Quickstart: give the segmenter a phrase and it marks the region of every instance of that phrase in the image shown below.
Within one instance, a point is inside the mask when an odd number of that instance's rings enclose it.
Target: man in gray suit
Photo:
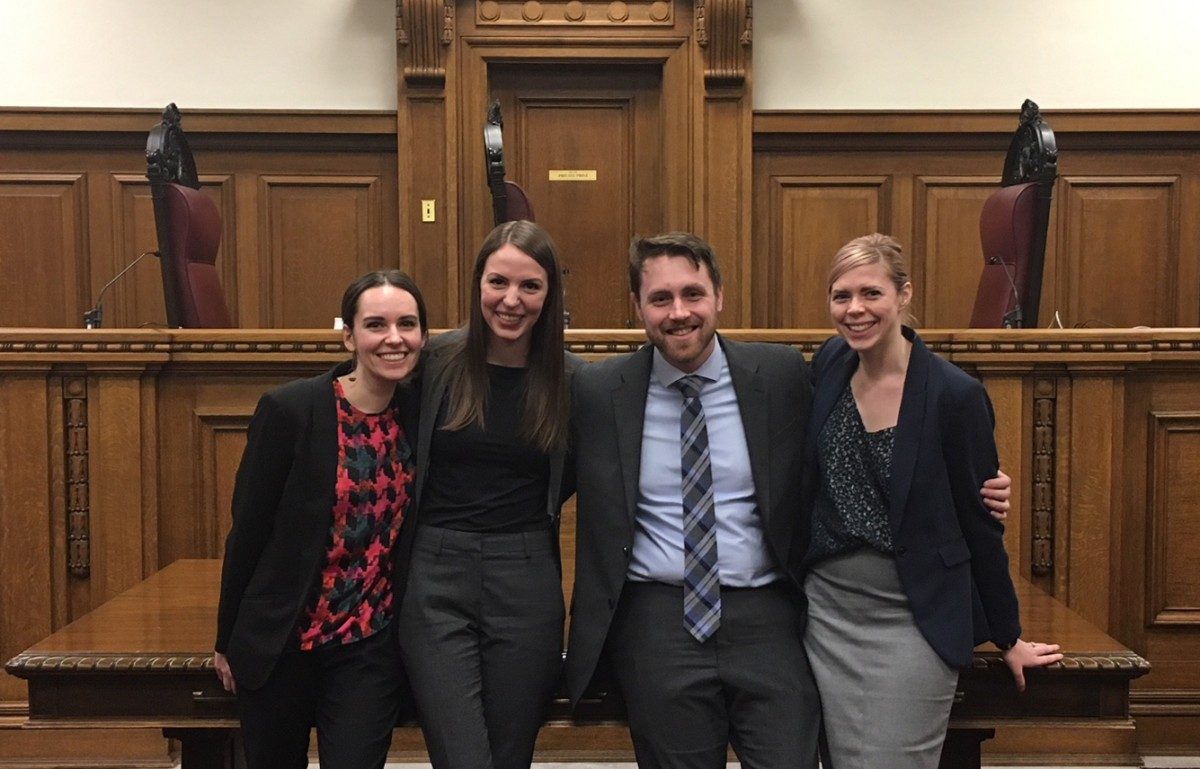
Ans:
[[[787,566],[805,546],[808,526],[802,522],[802,453],[811,400],[809,374],[801,352],[783,345],[733,342],[715,333],[723,299],[720,273],[711,246],[692,234],[674,233],[636,241],[631,248],[630,279],[633,302],[651,343],[637,352],[581,368],[573,381],[573,431],[578,497],[576,572],[566,676],[572,703],[577,703],[601,667],[610,670],[625,701],[638,763],[642,769],[714,769],[724,767],[730,743],[746,769],[805,769],[815,767],[819,703],[802,645],[805,612],[802,594]]]

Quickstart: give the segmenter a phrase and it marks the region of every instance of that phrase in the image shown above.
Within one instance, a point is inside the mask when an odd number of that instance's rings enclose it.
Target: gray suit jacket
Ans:
[[[623,588],[633,540],[638,497],[642,433],[653,351],[648,345],[637,352],[588,365],[575,373],[572,398],[572,437],[577,487],[576,569],[566,670],[568,693],[576,705],[597,672],[607,634]],[[746,436],[759,511],[763,518],[766,542],[777,565],[789,573],[807,545],[808,527],[804,487],[803,452],[812,396],[809,371],[800,351],[779,344],[733,342],[718,336],[728,360]]]

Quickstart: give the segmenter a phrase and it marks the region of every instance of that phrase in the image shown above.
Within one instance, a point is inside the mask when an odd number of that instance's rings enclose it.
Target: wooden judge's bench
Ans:
[[[210,668],[218,562],[228,525],[229,500],[249,418],[262,391],[292,378],[318,373],[344,357],[338,333],[327,331],[74,331],[23,329],[0,331],[0,658],[10,660],[0,682],[0,757],[61,765],[166,765],[171,759],[162,732],[181,741],[185,766],[222,765],[234,713]],[[932,348],[983,379],[995,405],[1002,466],[1014,477],[1014,507],[1005,536],[1021,592],[1026,637],[1062,643],[1067,656],[1062,665],[1032,674],[1028,692],[1018,696],[995,650],[978,649],[974,667],[963,675],[952,719],[952,742],[965,750],[950,765],[971,765],[973,744],[996,731],[983,745],[984,761],[1132,763],[1140,752],[1200,752],[1200,508],[1200,329],[1009,331],[929,330],[922,335]],[[628,740],[603,703],[592,703],[571,728],[546,728],[538,745],[541,759],[629,759]],[[586,357],[634,350],[642,332],[572,330],[567,344]],[[810,353],[828,334],[823,330],[736,331],[728,336],[794,345]],[[421,757],[419,733],[405,726],[393,746],[396,759]],[[573,580],[573,508],[564,514],[564,588]],[[568,724],[560,707],[555,727]]]

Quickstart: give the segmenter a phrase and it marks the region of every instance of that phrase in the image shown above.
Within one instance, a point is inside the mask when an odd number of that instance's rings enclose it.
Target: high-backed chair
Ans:
[[[494,220],[495,226],[507,221],[524,220],[535,221],[532,204],[523,189],[516,183],[505,179],[506,171],[503,147],[503,123],[499,101],[495,101],[490,106],[484,128],[485,155],[488,185],[492,195]]]
[[[985,264],[980,280],[970,325],[974,328],[1006,328],[1037,327],[1048,224],[1054,184],[1057,177],[1057,149],[1053,132],[1043,119],[1036,103],[1026,99],[1022,107],[1020,122],[1006,155],[1001,189],[993,193],[985,202],[980,221],[980,234]]]
[[[162,122],[151,131],[146,146],[147,169],[154,209],[168,326],[188,328],[224,328],[232,325],[215,262],[221,238],[221,216],[216,204],[201,191],[193,157],[180,124],[182,116],[173,102],[163,110]]]

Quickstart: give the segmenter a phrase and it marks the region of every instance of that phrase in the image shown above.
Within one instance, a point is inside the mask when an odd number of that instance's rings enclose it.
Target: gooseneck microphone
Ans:
[[[157,250],[144,252],[122,269],[101,288],[93,308],[84,313],[84,323],[86,329],[101,329],[103,314],[102,302],[106,291],[131,269],[135,266],[147,255],[158,255]]]

